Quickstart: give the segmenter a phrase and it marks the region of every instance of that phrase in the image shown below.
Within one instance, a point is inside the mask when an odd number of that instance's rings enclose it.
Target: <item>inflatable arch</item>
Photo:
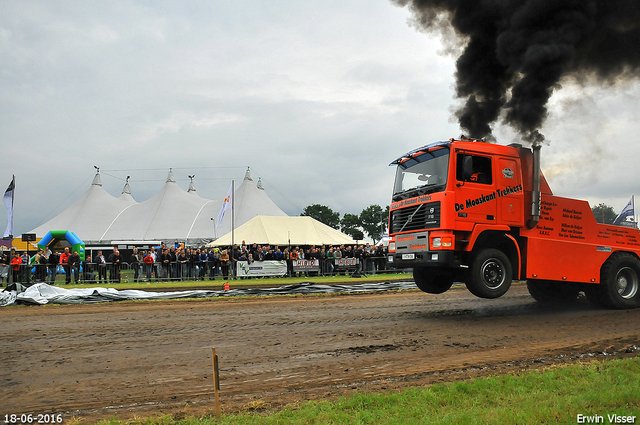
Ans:
[[[38,248],[44,249],[51,245],[56,246],[60,240],[66,239],[71,245],[70,250],[79,252],[81,260],[84,261],[85,259],[85,244],[74,232],[66,230],[52,230],[47,233],[38,243]]]

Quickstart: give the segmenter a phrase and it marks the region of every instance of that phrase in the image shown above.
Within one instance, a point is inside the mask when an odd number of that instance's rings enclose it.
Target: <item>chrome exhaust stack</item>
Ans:
[[[541,202],[540,181],[540,154],[541,144],[535,144],[532,146],[533,156],[532,196],[531,209],[531,219],[527,221],[527,227],[530,229],[535,228],[540,219]]]

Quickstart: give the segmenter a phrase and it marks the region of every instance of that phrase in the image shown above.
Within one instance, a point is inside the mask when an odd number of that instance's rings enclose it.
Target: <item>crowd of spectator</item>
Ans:
[[[233,277],[233,267],[237,261],[244,261],[250,264],[265,261],[286,261],[288,276],[295,275],[295,260],[317,260],[319,274],[330,275],[342,271],[335,267],[343,257],[359,259],[354,269],[366,273],[374,273],[385,269],[385,247],[368,244],[330,246],[280,246],[249,244],[243,242],[232,247],[220,248],[201,248],[167,247],[163,243],[157,250],[154,246],[147,250],[141,250],[134,248],[129,258],[124,259],[116,247],[106,256],[99,250],[92,258],[87,252],[87,256],[83,261],[79,252],[66,248],[61,252],[39,249],[32,258],[27,252],[5,251],[0,255],[0,265],[9,270],[13,282],[47,282],[54,284],[59,273],[63,272],[66,285],[72,282],[100,283],[121,282],[121,270],[133,270],[133,282],[168,280],[213,280],[217,278],[229,279]],[[5,278],[9,282],[9,273]]]

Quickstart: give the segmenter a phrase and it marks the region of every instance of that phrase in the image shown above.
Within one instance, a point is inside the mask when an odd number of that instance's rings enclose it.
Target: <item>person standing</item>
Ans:
[[[115,283],[120,281],[121,257],[118,249],[115,247],[113,253],[109,257],[109,263],[111,263],[111,270],[110,281]]]
[[[151,253],[147,253],[143,259],[143,261],[145,265],[147,281],[150,282],[151,280],[153,270],[154,260],[153,255],[152,257]]]
[[[207,277],[208,261],[208,256],[205,248],[199,252],[199,264],[200,268],[199,273],[199,279],[204,282],[206,275]]]
[[[43,250],[40,250],[40,256],[38,259],[38,264],[36,267],[37,272],[39,281],[44,282],[46,282],[47,272],[47,265],[48,259],[46,255]]]
[[[14,248],[13,250],[12,248],[11,261],[11,265],[13,277],[13,283],[16,283],[20,281],[20,269],[22,262],[22,256],[18,255]]]
[[[62,266],[65,272],[65,284],[69,284],[71,280],[71,273],[69,267],[69,258],[70,254],[69,249],[70,248],[66,247],[63,252],[60,256],[60,263]]]
[[[343,253],[342,250],[343,246],[336,246],[336,247],[333,253],[334,257],[334,271],[335,269],[337,275],[341,275],[341,268],[339,264],[343,257]]]
[[[195,250],[191,249],[187,249],[186,254],[188,260],[187,279],[188,280],[195,280],[195,269],[197,262],[197,258]]]
[[[178,268],[177,259],[177,255],[175,246],[169,249],[170,264],[171,274],[171,278],[174,280],[179,280]]]
[[[152,269],[152,273],[154,273],[156,281],[158,281],[159,276],[158,275],[158,269],[157,264],[159,260],[158,258],[158,254],[155,249],[156,248],[152,246],[150,249],[150,255],[153,259]]]
[[[81,259],[79,254],[77,251],[73,251],[68,260],[69,266],[70,274],[73,274],[74,282],[77,284],[79,281],[79,276]]]
[[[332,246],[330,246],[326,254],[326,272],[329,276],[333,275],[334,265],[334,250]]]
[[[30,258],[27,251],[23,251],[22,256],[21,254],[22,263],[20,269],[22,282],[23,282],[28,285],[30,283],[31,267]]]
[[[98,274],[98,282],[101,282],[106,283],[107,279],[107,275],[106,260],[102,252],[103,251],[98,251],[97,255],[94,257],[93,262],[97,264]]]
[[[165,248],[162,253],[161,255],[162,255],[159,259],[161,262],[163,270],[163,276],[164,280],[170,280],[172,276],[171,275],[170,267],[171,263],[171,256],[169,251],[170,250]]]
[[[9,256],[7,251],[5,250],[0,253],[0,271],[4,276],[5,270],[6,272],[6,281],[8,284],[9,280],[10,273],[9,260]]]
[[[52,251],[49,256],[47,263],[50,275],[50,281],[51,285],[54,285],[56,280],[57,274],[57,269],[60,262],[60,254],[54,251]]]
[[[35,268],[35,276],[34,276],[36,281],[41,281],[41,279],[40,260],[43,254],[42,253],[42,249],[38,249],[36,253],[33,258],[33,264]]]
[[[230,257],[227,251],[228,250],[223,250],[220,257],[220,263],[222,271],[223,279],[227,279],[229,275],[229,267]]]
[[[218,259],[214,248],[211,248],[208,253],[207,255],[208,259],[207,264],[208,262],[209,272],[209,279],[214,281],[215,277]]]
[[[130,258],[131,267],[133,268],[134,272],[134,282],[137,284],[141,277],[140,267],[141,269],[141,264],[140,259],[137,248],[134,248],[132,254]]]
[[[92,262],[91,256],[85,252],[85,259],[81,262],[82,272],[82,281],[86,283],[95,283],[95,276],[93,272]]]
[[[187,276],[187,268],[188,258],[185,249],[180,249],[177,254],[176,260],[177,264],[178,275],[180,280],[186,280]]]

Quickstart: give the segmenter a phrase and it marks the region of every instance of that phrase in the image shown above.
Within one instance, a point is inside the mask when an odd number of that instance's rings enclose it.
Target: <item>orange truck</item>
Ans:
[[[388,264],[395,268],[412,268],[416,285],[424,292],[436,294],[445,292],[456,282],[463,282],[474,295],[485,298],[497,298],[506,293],[513,280],[526,280],[529,293],[539,302],[567,302],[577,299],[582,291],[592,303],[608,308],[636,308],[640,306],[640,233],[638,229],[597,223],[588,202],[554,195],[540,169],[540,147],[527,148],[516,144],[504,146],[473,139],[451,140],[430,144],[407,153],[391,163],[397,168],[389,219],[389,242]]]

